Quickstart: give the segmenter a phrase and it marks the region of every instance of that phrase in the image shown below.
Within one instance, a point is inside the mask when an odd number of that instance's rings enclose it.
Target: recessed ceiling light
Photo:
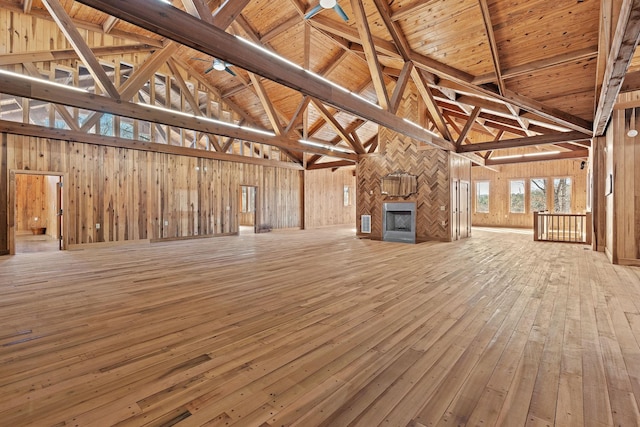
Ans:
[[[638,134],[638,130],[634,129],[631,129],[627,132],[627,136],[630,137],[636,137]]]

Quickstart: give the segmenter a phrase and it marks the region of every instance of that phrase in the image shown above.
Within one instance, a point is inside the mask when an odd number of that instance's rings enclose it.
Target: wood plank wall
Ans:
[[[302,171],[296,170],[110,147],[81,143],[3,134],[3,141],[0,177],[0,194],[7,196],[8,188],[8,174],[10,170],[50,171],[68,173],[66,211],[69,227],[67,234],[69,244],[184,237],[238,232],[239,191],[241,184],[258,186],[261,191],[257,208],[260,223],[275,228],[301,227]],[[8,244],[6,226],[0,227],[0,250],[4,251]],[[0,214],[1,224],[8,224],[8,219]]]
[[[587,198],[587,168],[580,169],[581,160],[570,159],[525,163],[499,166],[499,173],[486,168],[478,167],[472,167],[472,225],[477,226],[491,226],[525,228],[533,228],[533,214],[530,209],[529,200],[529,178],[547,178],[547,186],[551,190],[554,178],[572,177],[571,209],[575,213],[581,213],[585,211]],[[510,183],[511,179],[524,179],[526,188],[525,195],[525,213],[509,213],[510,197]],[[489,181],[489,213],[476,213],[476,181]]]
[[[334,225],[355,224],[356,210],[356,181],[353,168],[341,168],[334,171],[330,169],[309,170],[305,172],[305,228],[313,228]],[[349,204],[345,207],[344,200],[344,186],[349,187]]]
[[[613,177],[613,191],[610,195],[606,196],[607,254],[612,262],[627,265],[633,265],[640,266],[640,196],[640,136],[631,137],[627,134],[630,129],[640,130],[640,91],[620,94],[618,99],[607,134],[607,139],[605,182],[610,173]]]
[[[359,236],[382,240],[382,208],[384,202],[395,201],[416,201],[417,212],[416,221],[416,241],[434,240],[451,241],[450,218],[450,198],[449,153],[440,149],[418,149],[418,142],[402,134],[381,127],[379,132],[380,146],[380,153],[361,156],[360,160],[356,168],[357,186],[356,227]],[[381,177],[396,171],[401,171],[417,175],[418,194],[405,198],[388,197],[381,194]],[[421,103],[418,99],[416,90],[407,90],[398,114],[418,123],[418,113]],[[360,217],[365,214],[371,214],[372,234],[360,234]],[[441,205],[446,208],[441,211]]]

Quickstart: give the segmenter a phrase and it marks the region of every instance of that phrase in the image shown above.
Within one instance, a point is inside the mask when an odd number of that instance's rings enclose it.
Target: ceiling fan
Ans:
[[[304,19],[309,19],[311,18],[324,9],[333,9],[344,21],[348,21],[349,19],[345,12],[337,2],[337,0],[320,0],[318,5],[313,8],[306,14],[305,13]]]
[[[228,67],[234,66],[232,64],[228,63],[216,58],[214,58],[211,66],[203,72],[206,74],[214,70],[219,71],[225,71],[233,76],[236,76],[235,72]],[[207,62],[211,62],[206,59],[196,58],[191,59]]]

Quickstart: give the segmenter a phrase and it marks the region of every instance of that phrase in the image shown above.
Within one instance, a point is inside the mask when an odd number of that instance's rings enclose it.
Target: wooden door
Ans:
[[[451,236],[452,240],[458,240],[460,237],[460,227],[459,204],[460,199],[459,190],[459,180],[452,180],[451,197]]]
[[[56,221],[58,245],[59,250],[63,250],[63,235],[64,231],[63,226],[63,216],[64,214],[62,206],[63,206],[63,194],[62,190],[63,184],[62,177],[59,177],[59,180],[56,186],[56,204],[57,216],[56,214],[57,221]]]
[[[462,181],[460,182],[459,201],[459,216],[459,238],[465,238],[469,237],[470,233],[470,201],[469,182]]]

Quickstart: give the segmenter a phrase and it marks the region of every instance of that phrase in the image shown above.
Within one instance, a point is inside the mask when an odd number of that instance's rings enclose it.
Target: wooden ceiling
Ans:
[[[317,4],[316,0],[173,0],[169,3],[158,0],[0,0],[0,7],[14,14],[28,13],[34,26],[53,17],[64,31],[50,41],[51,50],[57,52],[62,39],[92,71],[91,61],[102,58],[101,48],[143,45],[133,70],[160,56],[156,68],[165,63],[176,73],[195,80],[220,99],[242,124],[275,133],[273,144],[292,154],[290,159],[304,166],[336,159],[319,157],[329,153],[325,146],[335,146],[350,153],[361,154],[375,150],[379,124],[410,135],[420,142],[469,155],[478,164],[490,164],[494,150],[554,144],[553,149],[582,156],[591,136],[603,134],[618,92],[640,89],[640,56],[634,54],[640,30],[640,0],[618,1],[579,0],[558,2],[543,0],[514,1],[498,0],[338,0],[349,19],[346,23],[330,8],[306,20],[303,16]],[[419,127],[395,115],[399,98],[409,90],[419,94],[424,104]],[[47,62],[16,55],[37,50],[27,44],[16,52],[14,40],[7,41],[0,56],[0,65],[34,61],[42,69]],[[132,95],[106,81],[100,93],[127,102]],[[210,70],[214,57],[229,62],[235,76],[223,71]],[[307,139],[324,147],[301,145],[299,139]],[[219,135],[244,137],[209,128],[205,129]],[[4,94],[22,95],[11,89],[3,89]],[[60,99],[61,104],[80,107],[68,100]],[[271,145],[268,136],[255,141]],[[74,42],[73,30],[84,38]],[[347,165],[356,157],[342,156]],[[4,22],[5,31],[11,29],[12,22]],[[271,51],[289,62],[269,56]]]

